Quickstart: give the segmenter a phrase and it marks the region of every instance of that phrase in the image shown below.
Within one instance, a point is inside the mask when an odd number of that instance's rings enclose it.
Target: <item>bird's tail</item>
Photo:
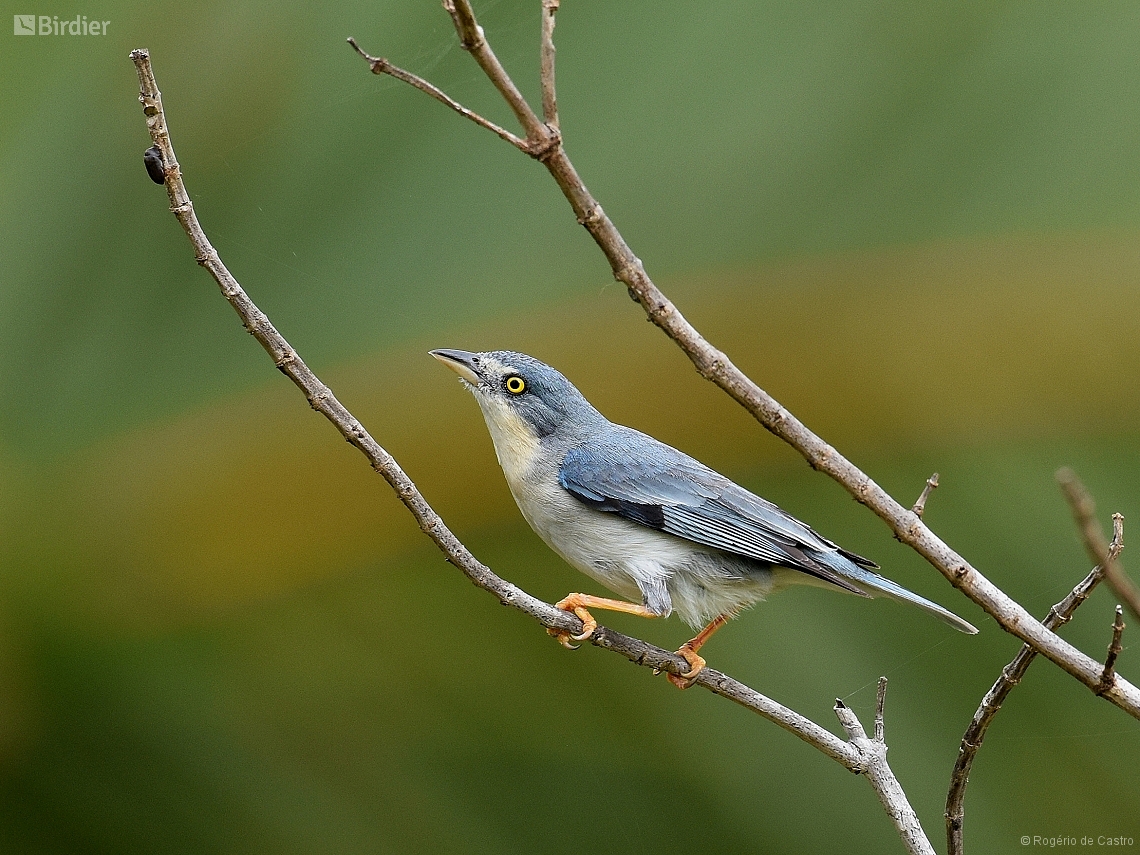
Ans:
[[[978,631],[973,625],[939,605],[909,590],[886,578],[855,564],[835,552],[816,556],[817,560],[822,560],[846,579],[871,596],[881,594],[901,602],[912,604],[937,617],[945,623],[964,633],[977,635]]]

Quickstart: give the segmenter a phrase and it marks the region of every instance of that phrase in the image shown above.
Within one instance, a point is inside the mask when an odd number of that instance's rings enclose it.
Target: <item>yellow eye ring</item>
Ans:
[[[507,391],[514,395],[521,395],[526,389],[526,383],[520,376],[512,375],[506,379],[506,383],[505,384]]]

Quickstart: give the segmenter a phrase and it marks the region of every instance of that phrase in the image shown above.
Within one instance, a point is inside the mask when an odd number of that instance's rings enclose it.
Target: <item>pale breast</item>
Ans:
[[[696,626],[719,614],[733,613],[761,598],[771,587],[771,576],[764,569],[738,566],[745,560],[729,556],[609,513],[596,510],[580,502],[558,483],[559,459],[543,457],[539,441],[518,414],[496,398],[479,397],[499,461],[512,494],[525,519],[546,544],[572,566],[626,599],[643,604],[664,617],[675,608],[687,623]]]

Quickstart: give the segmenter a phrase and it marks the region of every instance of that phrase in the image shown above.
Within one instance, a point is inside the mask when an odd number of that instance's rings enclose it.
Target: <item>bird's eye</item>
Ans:
[[[526,384],[522,377],[516,375],[512,375],[506,379],[505,386],[508,392],[514,395],[521,395],[526,389]]]

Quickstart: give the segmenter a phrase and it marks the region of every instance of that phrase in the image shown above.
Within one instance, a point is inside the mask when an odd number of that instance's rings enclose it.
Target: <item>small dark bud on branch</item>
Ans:
[[[165,183],[165,177],[164,164],[162,154],[157,145],[153,145],[144,152],[144,164],[147,172],[152,181],[161,185]]]

